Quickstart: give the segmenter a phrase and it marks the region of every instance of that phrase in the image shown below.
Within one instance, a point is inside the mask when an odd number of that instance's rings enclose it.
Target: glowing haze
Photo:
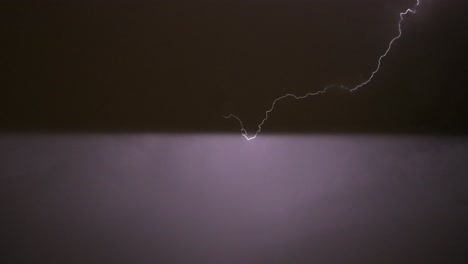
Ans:
[[[395,41],[399,39],[402,35],[402,31],[401,26],[404,20],[406,15],[416,13],[416,9],[420,4],[420,0],[417,0],[413,8],[409,8],[403,12],[400,13],[400,19],[398,23],[398,33],[389,43],[387,48],[383,54],[379,57],[378,61],[377,66],[374,71],[370,74],[369,78],[363,82],[353,87],[350,87],[342,85],[331,85],[327,86],[320,90],[308,93],[304,95],[297,95],[289,93],[281,96],[274,100],[270,108],[265,112],[265,116],[262,121],[258,124],[258,128],[256,132],[251,137],[244,127],[242,120],[237,116],[233,114],[228,115],[223,117],[228,119],[232,118],[236,119],[239,123],[241,129],[242,135],[248,140],[255,139],[262,129],[262,127],[268,119],[270,114],[274,109],[277,102],[284,99],[288,98],[292,98],[296,100],[300,100],[312,96],[314,96],[326,93],[330,88],[340,88],[348,91],[353,92],[364,86],[368,84],[372,81],[374,77],[379,71],[383,60],[390,52]]]

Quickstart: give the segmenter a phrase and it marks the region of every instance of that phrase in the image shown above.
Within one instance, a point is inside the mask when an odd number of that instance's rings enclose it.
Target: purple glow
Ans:
[[[465,191],[461,183],[468,149],[466,140],[408,137],[297,136],[265,136],[250,142],[240,140],[237,136],[210,135],[184,136],[154,135],[76,136],[1,136],[0,156],[12,162],[1,164],[2,198],[4,237],[13,248],[20,248],[21,252],[12,252],[17,259],[45,260],[50,262],[177,263],[290,263],[300,260],[325,263],[373,263],[382,257],[394,264],[410,258],[420,259],[426,247],[439,250],[456,231],[451,223],[462,216],[466,205],[456,203]]]

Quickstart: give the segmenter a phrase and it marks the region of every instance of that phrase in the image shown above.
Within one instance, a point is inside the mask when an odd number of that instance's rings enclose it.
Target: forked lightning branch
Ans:
[[[368,79],[361,83],[353,87],[349,87],[342,85],[330,85],[325,87],[320,90],[308,93],[304,95],[286,94],[279,97],[274,100],[270,108],[265,111],[265,115],[262,121],[258,124],[258,128],[252,136],[249,136],[249,134],[244,127],[242,120],[237,116],[233,114],[228,115],[223,117],[228,119],[232,118],[238,121],[243,136],[248,140],[255,139],[262,129],[262,127],[268,119],[270,114],[274,109],[277,103],[282,100],[289,98],[296,100],[301,100],[310,97],[326,93],[330,88],[340,88],[348,91],[353,92],[364,86],[365,86],[371,82],[376,74],[379,72],[383,60],[390,52],[395,41],[399,39],[402,35],[402,24],[405,18],[409,14],[415,14],[417,8],[420,4],[420,0],[417,0],[413,8],[409,8],[403,12],[399,14],[400,18],[398,24],[398,33],[389,43],[386,50],[378,59],[376,68],[370,75]]]

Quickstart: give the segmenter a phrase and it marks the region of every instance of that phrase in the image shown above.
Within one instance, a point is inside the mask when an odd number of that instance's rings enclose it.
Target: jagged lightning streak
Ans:
[[[315,92],[311,92],[301,96],[298,96],[294,94],[286,94],[282,96],[275,99],[272,104],[270,108],[265,112],[265,116],[258,126],[257,130],[253,136],[249,136],[248,133],[244,127],[242,120],[237,116],[233,114],[223,117],[227,119],[233,118],[239,122],[241,129],[242,135],[248,140],[255,139],[262,129],[262,127],[267,120],[270,114],[274,109],[277,102],[290,97],[299,100],[325,93],[332,87],[336,87],[344,89],[350,92],[353,92],[366,85],[370,83],[373,79],[375,75],[379,72],[381,65],[382,61],[388,54],[390,52],[395,41],[399,39],[402,35],[402,30],[401,26],[403,22],[406,15],[410,14],[415,14],[417,8],[420,4],[420,0],[417,0],[413,8],[409,8],[405,11],[400,13],[400,19],[398,23],[398,33],[389,43],[384,53],[379,57],[376,69],[373,71],[368,79],[352,88],[341,85],[330,85],[325,87],[321,90]]]

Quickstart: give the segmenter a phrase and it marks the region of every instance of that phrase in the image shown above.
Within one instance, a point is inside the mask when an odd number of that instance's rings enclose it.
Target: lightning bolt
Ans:
[[[233,114],[223,117],[227,119],[233,118],[237,120],[240,125],[242,136],[249,141],[255,139],[262,129],[262,127],[268,119],[270,114],[274,109],[277,103],[282,100],[288,98],[292,98],[296,100],[300,100],[317,95],[324,94],[331,88],[335,87],[343,89],[348,91],[353,92],[364,86],[365,86],[371,82],[376,74],[379,72],[383,59],[389,54],[395,41],[399,39],[402,35],[402,24],[406,15],[410,14],[415,14],[417,8],[420,4],[420,0],[417,1],[413,8],[409,8],[399,14],[400,18],[398,25],[398,33],[389,43],[384,53],[379,57],[378,61],[377,66],[368,79],[361,83],[353,87],[349,87],[342,85],[330,85],[325,87],[320,90],[313,92],[308,93],[304,95],[300,96],[293,94],[286,94],[275,99],[272,104],[270,108],[265,112],[265,116],[263,120],[258,124],[258,128],[254,135],[250,137],[244,126],[242,120],[237,116]]]

